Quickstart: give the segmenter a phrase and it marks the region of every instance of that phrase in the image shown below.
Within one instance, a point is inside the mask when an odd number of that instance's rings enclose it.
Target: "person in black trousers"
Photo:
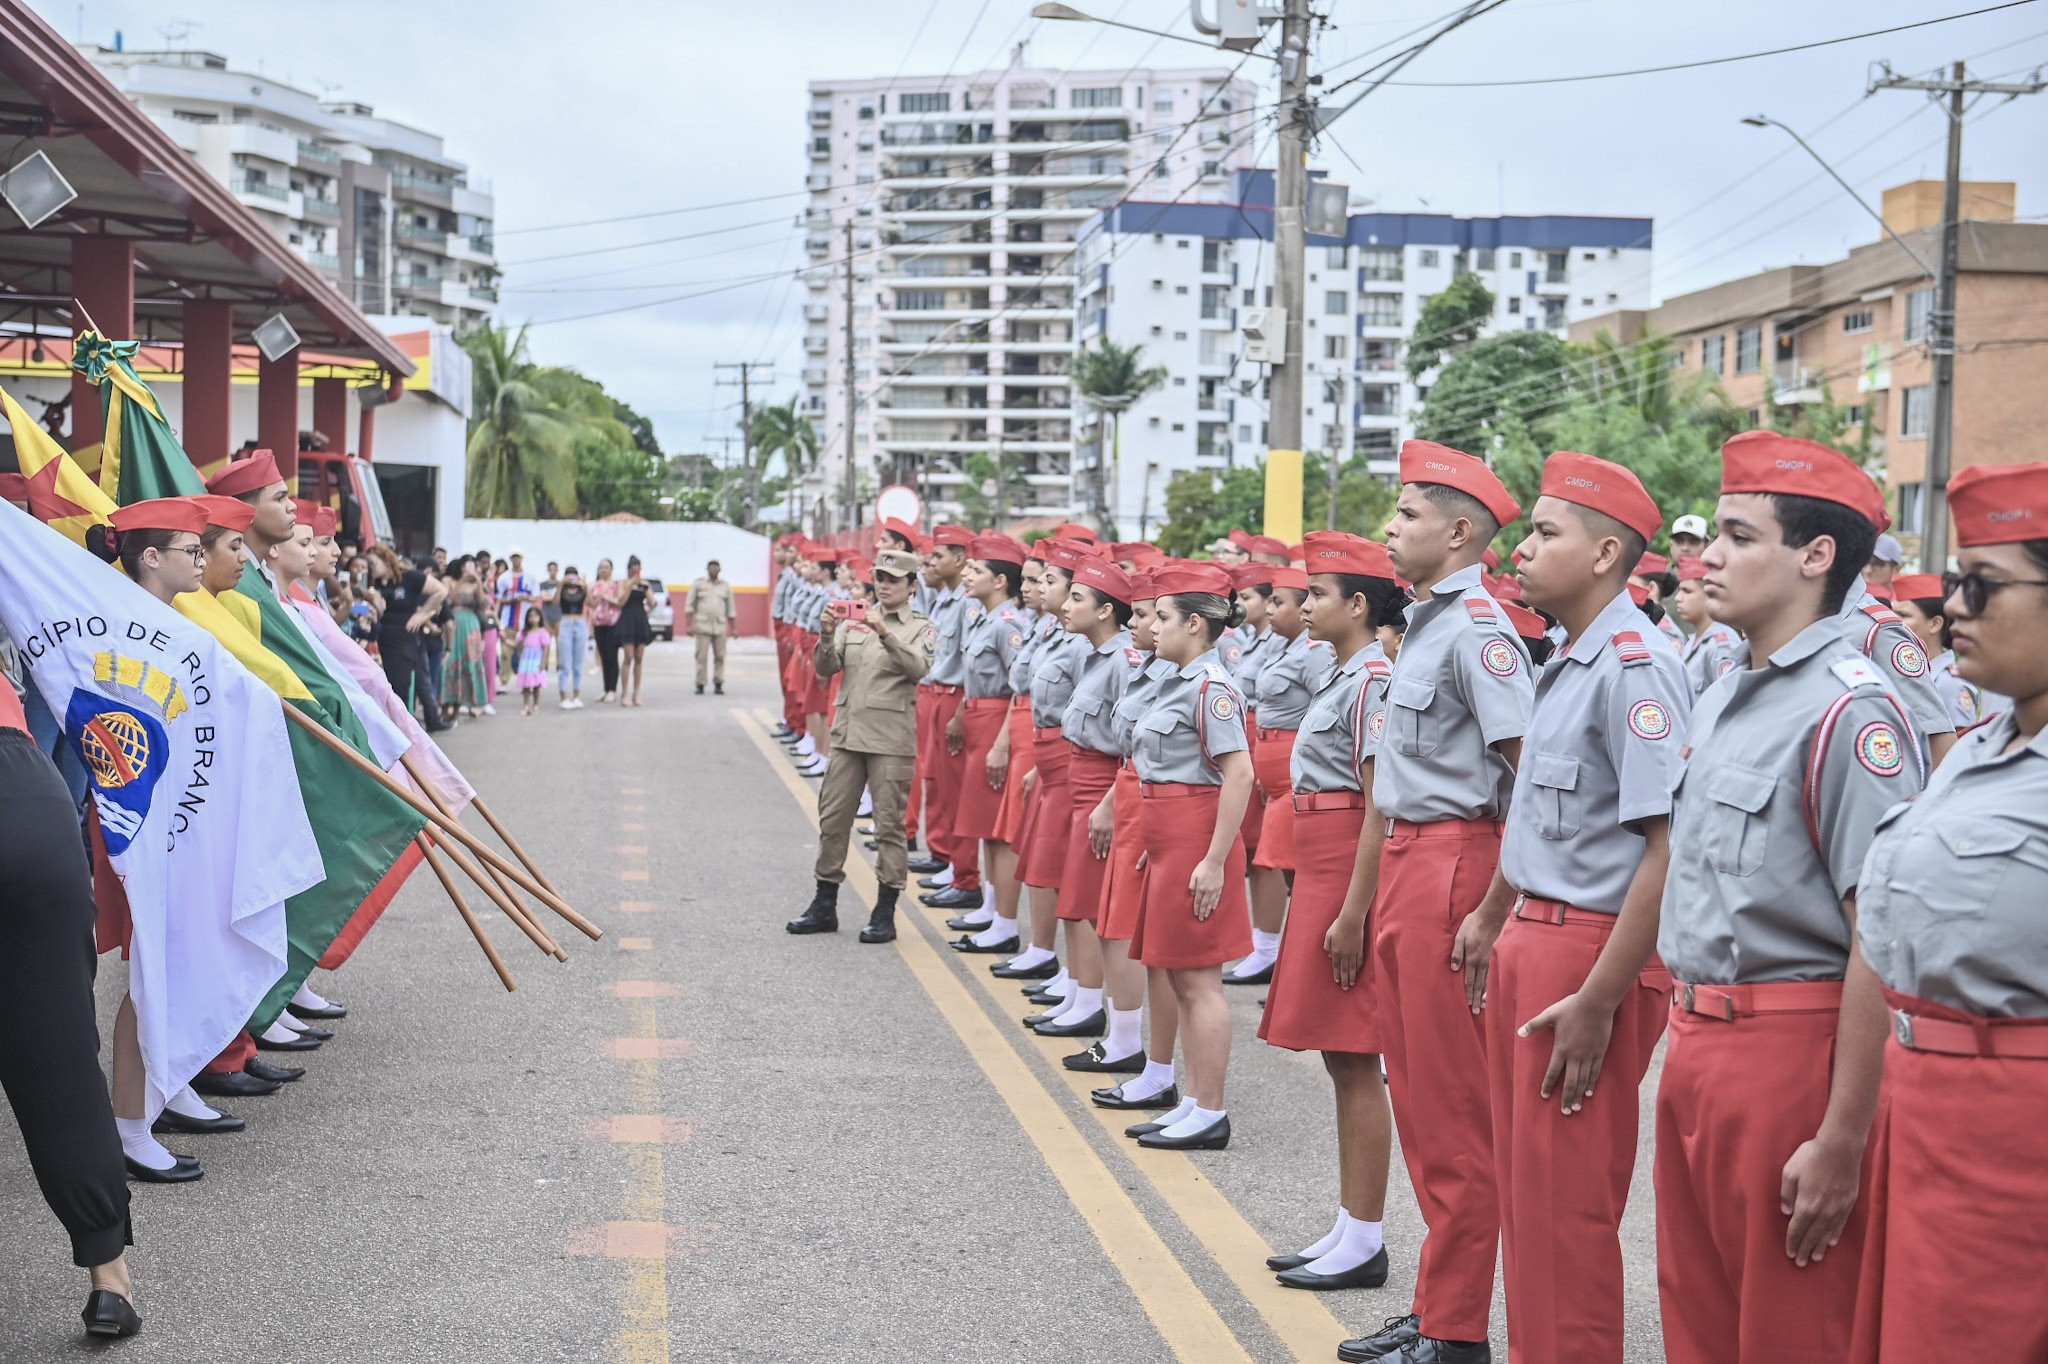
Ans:
[[[0,1078],[43,1196],[71,1238],[74,1263],[89,1269],[92,1289],[82,1316],[89,1335],[126,1336],[141,1328],[123,1248],[133,1242],[122,1150],[100,1061],[94,997],[94,899],[76,809],[56,769],[27,733],[22,707],[10,681],[0,677],[0,940],[8,944],[0,956]]]
[[[391,558],[392,577],[380,585],[385,599],[385,611],[379,623],[379,658],[391,687],[410,708],[418,706],[426,730],[433,734],[449,727],[443,717],[427,666],[427,634],[439,635],[438,615],[448,592],[443,581],[431,577],[423,566],[400,566]]]

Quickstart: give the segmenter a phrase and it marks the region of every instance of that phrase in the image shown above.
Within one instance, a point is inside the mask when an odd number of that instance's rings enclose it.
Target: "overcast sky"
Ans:
[[[382,114],[434,131],[496,194],[505,322],[532,321],[536,357],[579,367],[655,420],[669,452],[716,450],[734,424],[738,393],[714,385],[713,362],[747,358],[776,364],[775,399],[799,391],[802,288],[785,277],[599,318],[561,321],[799,266],[808,80],[964,72],[1002,64],[1021,39],[1031,64],[1111,67],[1213,62],[1196,48],[1101,26],[1029,20],[1030,0],[679,0],[406,2],[363,0],[343,8],[294,0],[30,0],[67,37],[145,48],[198,47],[224,54],[233,67],[371,104]],[[1863,94],[1868,66],[1882,58],[1909,72],[1968,58],[1974,74],[2017,78],[2048,59],[2048,0],[1910,32],[1686,72],[1525,88],[1384,88],[1337,125],[1313,162],[1386,211],[1648,215],[1656,218],[1656,289],[1660,299],[1784,263],[1829,260],[1877,235],[1876,225],[1777,130],[1743,127],[1740,117],[1762,111],[1799,129],[1872,201],[1885,185],[1942,174],[1944,119],[1920,93]],[[1984,7],[1998,0],[1726,0],[1710,5],[1638,0],[1515,0],[1445,39],[1401,73],[1408,81],[1509,80],[1623,70],[1811,42]],[[1965,139],[1965,176],[2018,182],[2021,216],[2048,215],[2048,93],[1979,109]],[[1336,84],[1346,61],[1453,7],[1450,0],[1317,0],[1332,19],[1317,56]],[[1172,0],[1092,0],[1093,12],[1192,36],[1184,5]],[[770,201],[558,232],[542,227],[771,196]],[[569,254],[628,245],[584,261]]]

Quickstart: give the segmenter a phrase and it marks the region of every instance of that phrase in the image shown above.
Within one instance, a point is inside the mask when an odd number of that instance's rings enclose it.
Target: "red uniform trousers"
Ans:
[[[1987,1360],[2048,1361],[2048,1317],[2039,1300],[2038,1273],[2048,1261],[2048,1167],[2041,1159],[2042,1133],[2048,1130],[2048,1025],[2037,1019],[1986,1019],[1887,990],[1887,1002],[1909,1014],[1914,1046],[1902,1046],[1897,1024],[1885,1055],[1884,1086],[1872,1138],[1870,1207],[1851,1356],[1855,1364],[1919,1364],[1980,1351]]]
[[[806,722],[803,706],[804,690],[799,668],[808,665],[808,660],[803,657],[801,646],[805,634],[792,624],[785,624],[783,628],[780,678],[783,691],[783,720],[789,728],[800,733],[804,731]]]
[[[224,1050],[204,1067],[205,1072],[211,1074],[228,1074],[242,1071],[248,1060],[254,1058],[257,1052],[251,1033],[245,1027]]]
[[[914,822],[920,809],[935,802],[938,763],[936,755],[942,751],[944,722],[940,715],[941,705],[949,699],[944,689],[928,683],[919,683],[915,693],[915,768],[909,818]],[[926,846],[934,857],[949,861],[951,842],[948,818],[927,818]]]
[[[1525,897],[1517,906],[1491,953],[1484,1020],[1490,1080],[1511,1364],[1624,1364],[1624,1286],[1619,1234],[1639,1140],[1639,1089],[1669,1013],[1669,975],[1654,955],[1617,1011],[1595,1094],[1575,1115],[1564,1116],[1557,1091],[1547,1100],[1540,1093],[1556,1037],[1550,1028],[1523,1039],[1519,1027],[1582,986],[1613,931],[1615,916]]]
[[[944,830],[948,849],[943,853],[954,872],[952,887],[964,891],[980,890],[978,839],[958,835],[956,828],[962,785],[967,769],[966,746],[957,754],[949,752],[943,731],[964,704],[964,688],[934,687],[941,694],[934,708],[935,737],[933,794],[926,820],[929,838]]]
[[[1501,829],[1494,820],[1444,821],[1421,825],[1391,820],[1371,920],[1383,1055],[1402,1154],[1428,1231],[1420,1253],[1414,1304],[1424,1334],[1447,1340],[1478,1341],[1488,1336],[1499,1228],[1489,1094],[1482,1023],[1467,1006],[1462,974],[1448,969],[1456,929],[1484,897],[1497,866]]]
[[[1806,1364],[1847,1358],[1869,1202],[1870,1158],[1866,1155],[1861,1192],[1838,1245],[1802,1269],[1784,1251],[1789,1218],[1779,1209],[1783,1166],[1819,1128],[1828,1100],[1841,982],[1793,982],[1742,986],[1678,986],[1656,1106],[1655,1173],[1659,1286],[1667,1364]],[[1922,1246],[1916,1253],[1938,1255],[1937,1246]]]

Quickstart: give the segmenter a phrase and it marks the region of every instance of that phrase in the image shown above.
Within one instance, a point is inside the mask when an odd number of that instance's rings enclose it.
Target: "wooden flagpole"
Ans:
[[[443,864],[430,839],[421,833],[416,839],[427,863],[451,898],[457,910],[478,941],[491,965],[508,992],[516,990],[516,985],[504,962]]]
[[[494,814],[480,795],[474,795],[471,803],[478,813],[497,836],[514,854],[525,868],[544,886],[558,894],[553,885],[531,857]]]
[[[488,873],[497,890],[480,879],[478,884],[542,951],[562,961],[567,961],[567,955],[553,939],[520,906],[514,893],[515,888],[493,869]],[[409,753],[401,757],[401,762],[420,790],[443,815],[460,819],[425,778]]]

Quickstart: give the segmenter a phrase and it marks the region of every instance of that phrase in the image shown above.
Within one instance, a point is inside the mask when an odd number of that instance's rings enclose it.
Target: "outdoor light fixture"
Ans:
[[[1349,185],[1316,179],[1310,184],[1306,209],[1305,227],[1308,233],[1344,238],[1348,230],[1350,190]]]
[[[300,345],[301,338],[287,318],[281,312],[273,315],[255,328],[253,338],[265,359],[274,362],[289,354]]]
[[[1068,5],[1056,3],[1041,3],[1034,6],[1031,12],[1031,17],[1041,19],[1080,21],[1088,21],[1091,17]]]
[[[77,191],[56,168],[45,152],[39,150],[0,175],[0,195],[28,228],[36,228],[77,197]]]
[[[1088,14],[1068,5],[1045,0],[1032,8],[1030,16],[1037,19],[1067,21],[1092,22],[1166,39],[1195,44],[1213,52],[1216,45],[1185,35],[1149,28]]]

